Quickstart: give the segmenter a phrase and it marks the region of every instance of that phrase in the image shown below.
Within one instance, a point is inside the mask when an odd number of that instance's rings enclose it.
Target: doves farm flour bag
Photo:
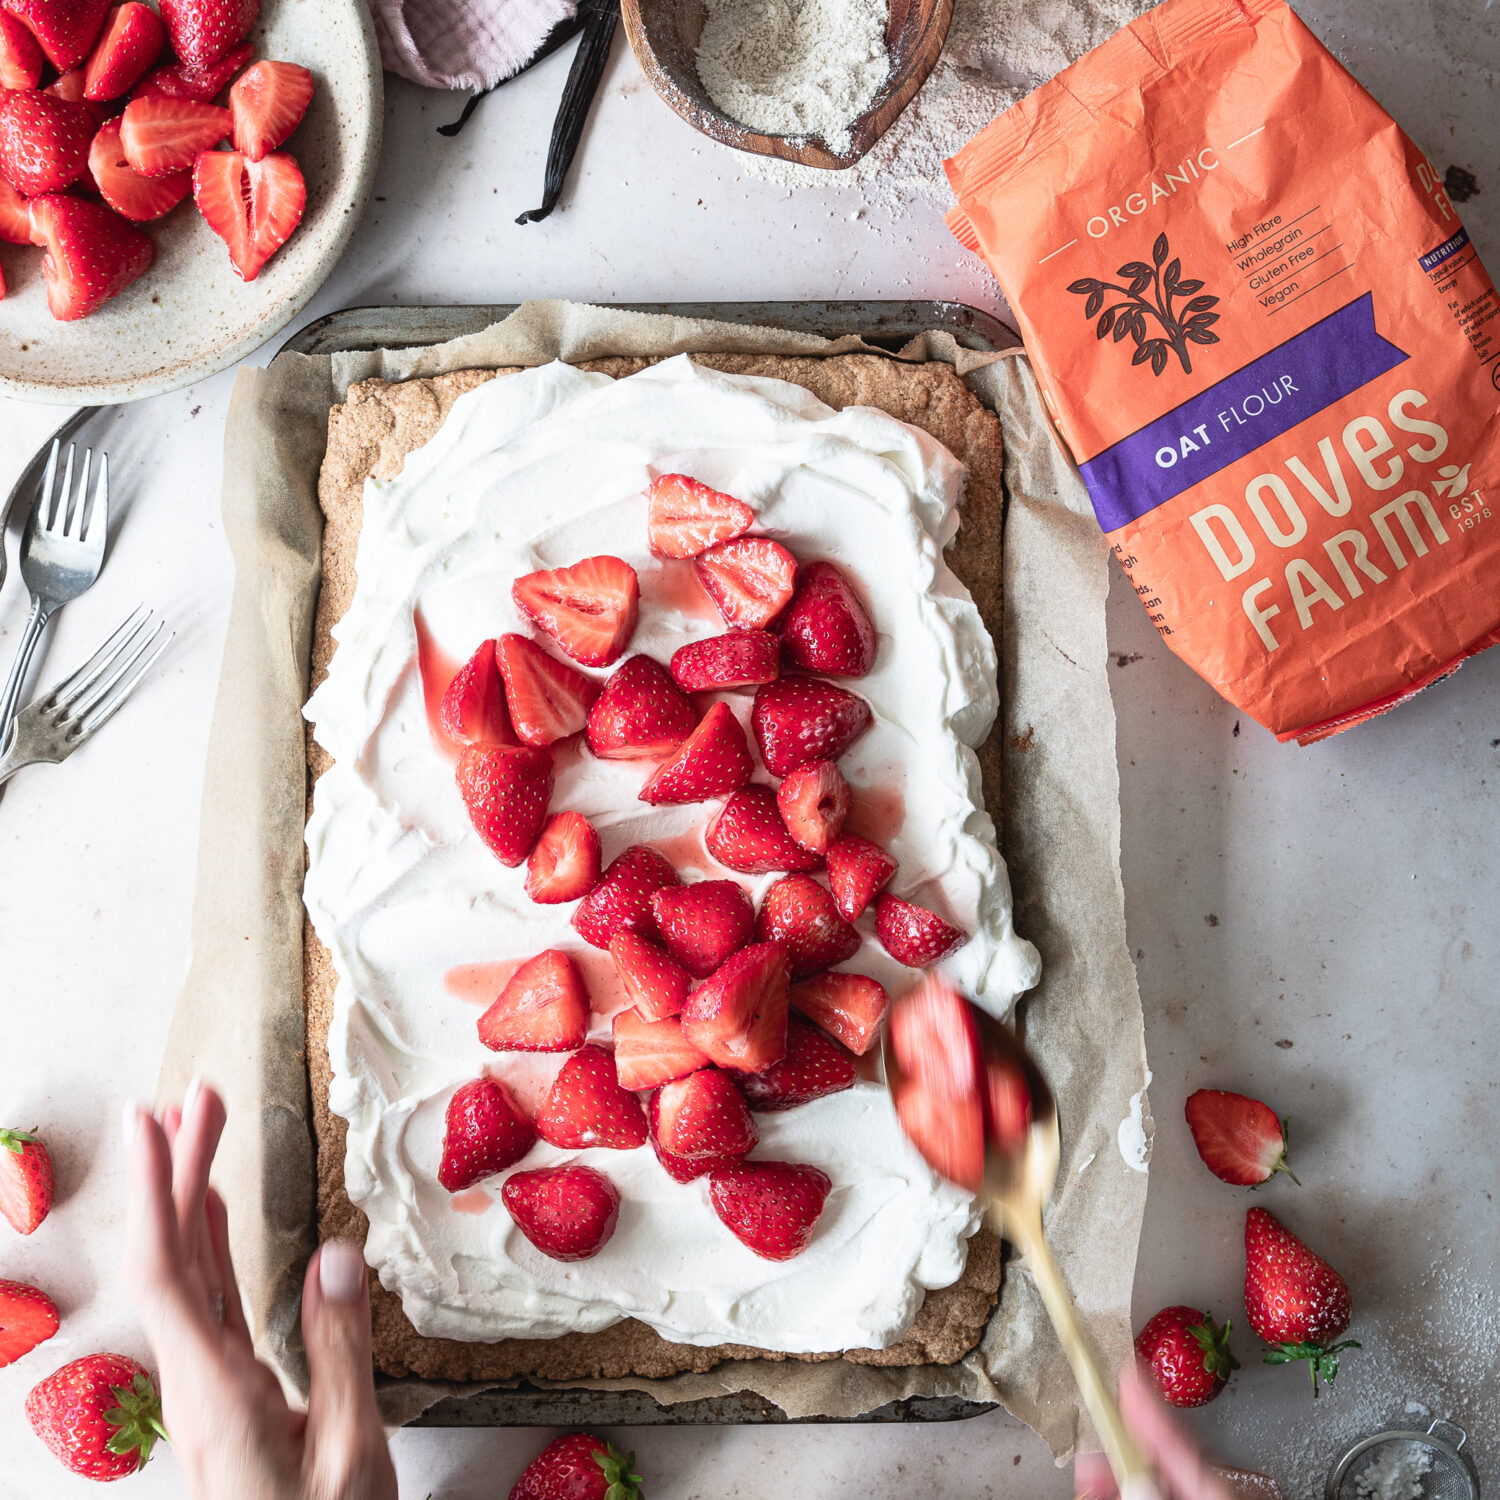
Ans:
[[[1315,740],[1389,708],[1500,638],[1500,303],[1432,164],[1281,0],[1166,0],[997,119],[946,164],[957,201],[949,227],[990,265],[1015,310],[1053,419],[1079,466],[1101,526],[1161,635],[1214,687],[1284,739]]]

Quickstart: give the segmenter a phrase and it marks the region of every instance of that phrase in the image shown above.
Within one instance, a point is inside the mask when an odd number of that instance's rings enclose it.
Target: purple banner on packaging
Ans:
[[[1376,333],[1372,294],[1366,294],[1079,466],[1097,517],[1106,534],[1125,525],[1198,484],[1405,361],[1409,355]]]

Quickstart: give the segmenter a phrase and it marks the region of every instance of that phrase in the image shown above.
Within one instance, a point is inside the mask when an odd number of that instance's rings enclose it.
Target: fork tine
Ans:
[[[91,508],[89,514],[87,530],[82,537],[101,551],[107,538],[108,524],[108,453],[100,450],[98,476]]]
[[[81,663],[67,676],[57,683],[42,702],[42,707],[47,710],[60,706],[66,706],[91,685],[116,657],[127,638],[134,635],[150,616],[151,611],[142,603],[121,624],[88,659]]]
[[[54,438],[51,444],[34,511],[30,524],[35,524],[38,529],[46,530],[50,517],[60,445],[60,439]]]
[[[111,692],[139,659],[156,641],[165,627],[165,622],[158,621],[153,632],[145,634],[148,621],[144,622],[124,644],[99,681],[78,694],[67,704],[61,706],[60,711],[77,722],[86,718]]]
[[[43,529],[50,533],[66,529],[66,520],[69,502],[72,493],[74,462],[76,445],[70,443],[67,452],[63,477],[59,491],[52,498],[52,505],[48,512]]]
[[[167,635],[156,648],[141,664],[129,681],[114,688],[112,696],[91,713],[90,717],[80,730],[81,737],[86,740],[110,720],[133,692],[158,659],[175,638],[175,631]],[[163,620],[146,645],[155,641],[166,627]]]
[[[72,509],[64,535],[72,540],[82,542],[84,518],[88,505],[88,486],[91,472],[92,448],[87,448],[84,452],[81,469],[75,491],[71,501]],[[65,496],[65,505],[69,503]]]

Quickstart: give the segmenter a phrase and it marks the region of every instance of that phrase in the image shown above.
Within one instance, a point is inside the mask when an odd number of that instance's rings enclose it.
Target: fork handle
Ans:
[[[30,662],[41,634],[54,610],[50,602],[38,595],[33,595],[31,608],[22,633],[21,639],[0,699],[0,748],[4,747],[9,737],[19,698]]]

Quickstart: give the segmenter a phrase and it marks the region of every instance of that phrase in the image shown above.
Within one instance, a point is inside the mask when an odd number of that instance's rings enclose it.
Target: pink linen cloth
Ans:
[[[370,0],[384,67],[419,84],[437,88],[479,91],[487,89],[521,69],[555,25],[575,14],[576,0]]]

